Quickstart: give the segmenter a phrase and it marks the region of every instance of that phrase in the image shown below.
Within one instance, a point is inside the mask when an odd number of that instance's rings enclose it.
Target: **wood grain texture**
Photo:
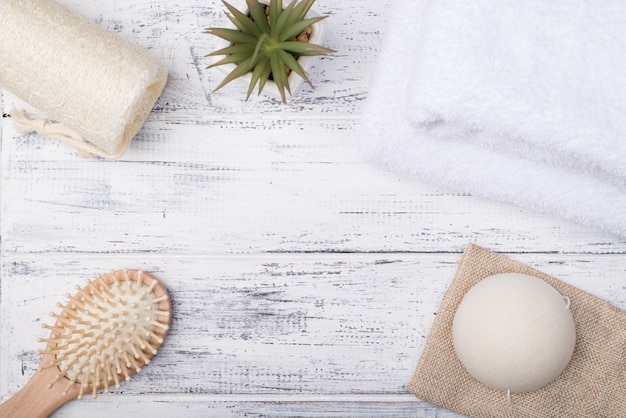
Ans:
[[[65,4],[106,27],[132,39],[166,61],[171,72],[167,87],[145,126],[120,161],[84,160],[69,148],[35,135],[19,138],[7,117],[1,118],[0,201],[1,265],[0,298],[0,397],[7,398],[25,385],[39,363],[37,338],[46,334],[40,327],[62,296],[85,278],[123,267],[145,269],[164,283],[172,297],[174,315],[168,339],[152,363],[115,393],[65,405],[55,417],[109,416],[122,410],[126,416],[396,416],[449,417],[457,415],[408,396],[405,387],[418,359],[439,304],[464,248],[470,241],[508,255],[626,309],[626,241],[608,233],[524,209],[446,190],[371,166],[360,154],[360,115],[375,68],[391,1],[316,1],[316,11],[328,15],[328,45],[339,53],[316,61],[310,73],[316,88],[305,87],[287,106],[263,96],[244,102],[245,88],[235,83],[212,94],[223,74],[207,69],[204,56],[213,49],[213,39],[200,33],[204,27],[222,24],[224,16],[220,1],[183,0],[175,6],[164,0],[61,0]],[[0,91],[3,114],[22,101],[5,91]]]
[[[7,195],[17,197],[5,204],[3,241],[6,251],[35,252],[148,252],[173,253],[338,252],[460,252],[467,242],[479,240],[494,249],[503,251],[624,253],[626,242],[598,231],[540,214],[422,184],[372,166],[360,158],[355,120],[322,120],[281,121],[261,119],[257,121],[221,121],[200,125],[149,122],[122,161],[96,161],[77,159],[73,151],[40,137],[17,138],[5,119],[4,185]],[[54,214],[52,218],[40,216],[44,213]]]
[[[168,289],[172,298],[174,316],[168,338],[150,366],[122,387],[123,394],[161,394],[166,401],[172,394],[247,395],[257,397],[287,394],[301,400],[323,396],[353,395],[392,396],[401,395],[417,361],[440,300],[452,277],[459,254],[372,254],[221,256],[189,256],[179,259],[138,255],[121,256],[84,256],[77,260],[72,256],[36,256],[16,257],[2,269],[12,279],[3,281],[2,330],[3,349],[0,362],[8,366],[3,369],[3,386],[17,389],[26,383],[38,365],[36,337],[47,334],[39,327],[55,304],[75,284],[97,272],[126,265],[151,271]],[[626,309],[626,273],[612,255],[597,259],[575,255],[547,255],[527,254],[516,258]],[[103,402],[116,402],[112,396],[102,397]],[[593,259],[594,270],[588,267]]]
[[[114,403],[102,403],[100,398],[95,401],[87,400],[90,416],[94,418],[108,418],[112,416],[123,416],[140,402],[143,406],[141,415],[164,417],[172,416],[191,417],[313,417],[365,417],[380,416],[434,418],[454,418],[463,416],[449,411],[442,410],[407,395],[378,397],[374,396],[359,396],[324,398],[308,398],[304,401],[291,395],[270,397],[266,396],[259,400],[249,396],[225,396],[181,395],[164,400],[157,395],[126,395],[122,397],[113,394],[109,396],[123,399]],[[63,416],[80,416],[87,407],[78,403],[71,403],[64,406]]]

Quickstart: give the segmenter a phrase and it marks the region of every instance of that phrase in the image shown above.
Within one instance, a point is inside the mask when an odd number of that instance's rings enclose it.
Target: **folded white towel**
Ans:
[[[611,0],[606,1],[566,0],[551,2],[536,0],[398,0],[394,4],[379,60],[379,65],[363,116],[364,148],[372,158],[394,169],[411,173],[422,179],[461,191],[481,195],[590,224],[626,236],[626,25],[626,2]]]

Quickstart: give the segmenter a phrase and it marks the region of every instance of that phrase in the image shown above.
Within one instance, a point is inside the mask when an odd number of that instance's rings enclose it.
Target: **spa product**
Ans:
[[[454,348],[459,359],[470,375],[485,385],[509,393],[535,391],[557,379],[569,362],[573,354],[576,341],[576,331],[569,300],[544,281],[528,275],[516,273],[503,273],[484,278],[470,289],[461,302],[454,317],[452,332]]]
[[[98,390],[103,389],[106,393],[110,385],[120,386],[120,380],[129,380],[131,375],[140,371],[142,366],[148,364],[161,345],[169,327],[171,306],[167,291],[152,275],[136,270],[118,270],[90,281],[73,296],[67,295],[70,301],[65,305],[57,304],[61,309],[60,314],[50,313],[57,320],[53,326],[43,325],[52,332],[49,338],[40,340],[47,343],[39,369],[24,388],[6,402],[0,405],[0,417],[45,417],[67,401],[91,391],[95,399]]]
[[[12,110],[11,115],[19,133],[36,132],[69,144],[79,149],[85,155],[98,155],[105,158],[118,158],[125,152],[131,140],[143,125],[166,83],[167,69],[158,59],[134,43],[51,0],[1,0],[0,8],[0,85],[56,122],[38,117],[31,120],[18,110]]]
[[[470,243],[465,250],[452,280],[443,296],[415,369],[407,385],[407,390],[421,400],[443,407],[468,417],[489,417],[493,418],[530,417],[626,417],[626,381],[623,377],[626,366],[625,347],[626,311],[565,282],[515,260]],[[513,395],[510,402],[505,402],[505,392],[492,389],[473,377],[460,361],[453,343],[453,323],[459,306],[468,292],[485,278],[495,274],[512,272],[528,275],[540,279],[571,300],[570,308],[575,323],[576,339],[574,352],[570,361],[557,379],[538,390]],[[562,306],[567,306],[566,300]]]

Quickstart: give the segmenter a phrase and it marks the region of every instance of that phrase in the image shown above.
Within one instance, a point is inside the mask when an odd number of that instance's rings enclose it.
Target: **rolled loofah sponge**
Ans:
[[[167,78],[167,68],[144,49],[51,0],[1,0],[0,8],[0,85],[59,123],[54,132],[62,132],[55,137],[68,136],[75,147],[76,138],[89,142],[79,149],[108,158],[119,158],[126,150],[131,140],[142,127],[165,85]],[[46,125],[39,122],[30,130],[46,134],[37,128]],[[21,131],[30,131],[24,125],[24,118],[20,113]],[[62,133],[67,127],[67,134]]]

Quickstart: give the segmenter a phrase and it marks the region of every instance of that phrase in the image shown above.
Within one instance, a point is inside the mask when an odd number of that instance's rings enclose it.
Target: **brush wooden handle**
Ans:
[[[0,405],[0,417],[15,418],[43,418],[47,417],[54,411],[66,402],[76,397],[80,388],[80,384],[75,384],[69,389],[68,393],[64,395],[65,386],[60,382],[48,389],[48,384],[53,380],[58,372],[58,368],[49,368],[42,371],[36,371],[30,381],[16,394],[11,398]],[[43,361],[48,361],[45,357]]]
[[[114,384],[118,387],[121,380],[127,380],[149,362],[160,346],[168,329],[171,315],[171,303],[165,287],[149,274],[141,271],[124,269],[99,277],[95,282],[89,280],[84,288],[77,287],[78,293],[64,306],[61,314],[50,313],[57,320],[54,326],[43,325],[52,331],[50,339],[39,339],[48,342],[39,370],[17,394],[0,406],[0,418],[33,418],[46,417],[66,402],[91,391],[94,397],[101,388],[108,392],[109,385]],[[96,337],[93,330],[100,330]]]

